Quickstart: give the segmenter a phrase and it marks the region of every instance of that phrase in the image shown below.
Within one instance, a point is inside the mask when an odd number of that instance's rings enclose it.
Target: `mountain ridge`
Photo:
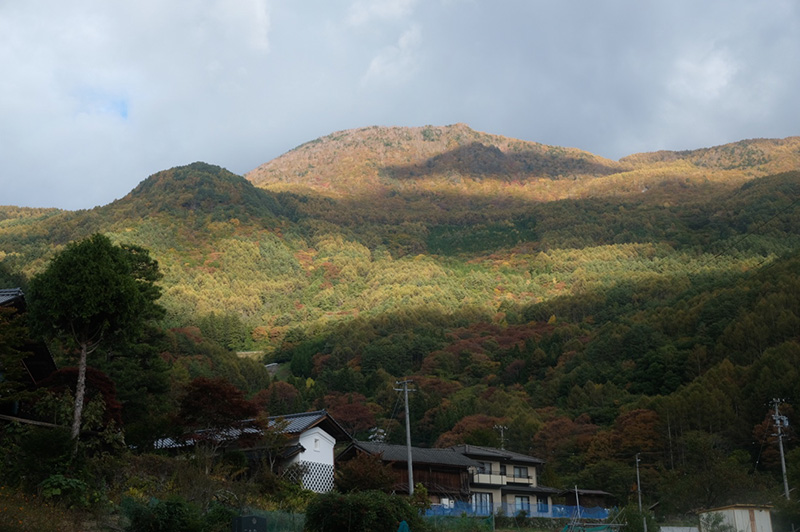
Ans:
[[[594,164],[596,168],[611,168],[617,171],[627,169],[618,163],[575,148],[565,148],[479,132],[460,123],[446,126],[396,127],[376,126],[340,131],[305,143],[245,174],[246,178],[257,186],[283,190],[288,185],[299,185],[334,196],[345,196],[360,193],[353,189],[353,176],[360,177],[367,190],[387,190],[398,186],[390,181],[417,177],[414,173],[447,174],[445,178],[477,178],[491,172],[509,182],[530,179],[563,177],[565,166],[559,159]],[[609,174],[609,170],[594,172],[584,167],[581,176]]]
[[[553,146],[475,131],[462,123],[447,126],[397,127],[375,126],[341,131],[307,142],[243,175],[256,186],[276,191],[295,189],[310,191],[329,197],[353,197],[367,194],[385,196],[397,190],[446,191],[471,189],[483,194],[504,187],[515,187],[514,194],[538,201],[599,195],[634,194],[664,186],[673,188],[712,183],[735,186],[753,178],[800,168],[800,136],[781,139],[750,139],[708,148],[679,151],[658,151],[633,154],[614,161],[578,149]]]

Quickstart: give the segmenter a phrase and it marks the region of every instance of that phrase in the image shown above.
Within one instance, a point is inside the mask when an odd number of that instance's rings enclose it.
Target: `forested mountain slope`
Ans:
[[[682,152],[664,151],[631,155],[616,162],[578,149],[547,145],[478,132],[463,124],[439,127],[429,126],[415,128],[373,127],[338,132],[306,143],[246,174],[247,178],[259,187],[275,190],[306,188],[331,197],[385,196],[389,191],[451,192],[469,195],[504,194],[529,200],[545,200],[606,195],[638,194],[652,187],[662,188],[674,184],[684,188],[712,183],[737,185],[748,179],[793,170],[800,166],[800,137],[746,140],[727,145]]]
[[[549,462],[544,484],[560,487],[576,483],[628,497],[635,453],[642,453],[643,482],[665,507],[676,510],[728,502],[749,493],[764,501],[772,497],[778,466],[765,403],[776,396],[800,406],[800,202],[800,139],[760,140],[688,152],[641,154],[615,162],[573,149],[551,147],[480,133],[460,125],[437,128],[369,128],[339,133],[305,144],[243,177],[201,162],[151,175],[125,197],[106,206],[79,212],[0,209],[0,281],[7,283],[40,270],[55,250],[72,240],[97,232],[148,248],[162,267],[166,326],[190,330],[228,348],[263,352],[264,361],[282,364],[281,383],[270,383],[271,410],[325,407],[361,438],[373,427],[386,428],[391,439],[403,437],[396,411],[395,379],[410,377],[417,383],[411,407],[416,445],[445,445],[458,442],[500,445],[494,425],[507,425],[505,444],[511,449],[537,454]],[[169,358],[189,375],[216,371],[201,355]],[[236,377],[252,394],[263,380]],[[789,456],[800,459],[795,441],[789,441]],[[794,425],[795,412],[784,406]]]

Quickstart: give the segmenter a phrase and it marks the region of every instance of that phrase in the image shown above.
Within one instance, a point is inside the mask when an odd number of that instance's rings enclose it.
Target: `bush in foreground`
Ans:
[[[378,530],[396,530],[400,522],[405,520],[414,532],[426,530],[425,523],[419,516],[416,509],[404,498],[379,491],[365,491],[345,494],[333,493],[324,494],[311,501],[306,511],[305,527],[310,532],[342,531],[357,532],[372,532]]]

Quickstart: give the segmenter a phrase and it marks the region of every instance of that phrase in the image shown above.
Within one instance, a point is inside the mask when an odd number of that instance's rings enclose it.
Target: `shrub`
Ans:
[[[389,492],[394,484],[394,478],[389,465],[384,465],[380,457],[360,451],[354,458],[345,462],[338,466],[335,475],[335,485],[338,490],[345,493],[349,492],[377,490]]]
[[[14,485],[21,484],[32,491],[42,482],[55,472],[66,472],[73,464],[72,455],[73,443],[67,430],[33,427],[12,427],[4,432],[0,441],[0,459],[2,463],[0,470],[0,477],[4,482]]]
[[[61,474],[53,474],[40,483],[39,487],[41,495],[45,500],[50,500],[63,503],[68,507],[73,508],[88,508],[94,498],[88,485],[82,480],[65,476]]]
[[[212,503],[204,514],[199,507],[179,497],[174,497],[163,501],[154,498],[147,503],[139,502],[129,498],[123,500],[121,506],[122,513],[128,519],[127,532],[226,532],[230,529],[231,521],[239,513],[218,503]]]
[[[371,532],[377,530],[396,530],[400,522],[405,520],[414,532],[425,530],[425,523],[405,498],[378,491],[365,491],[345,494],[331,493],[320,495],[310,503],[306,511],[305,529],[311,532],[320,532],[334,530],[347,530],[351,532]]]

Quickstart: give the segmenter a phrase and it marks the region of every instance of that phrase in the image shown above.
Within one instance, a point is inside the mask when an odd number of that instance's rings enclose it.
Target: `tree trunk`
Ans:
[[[74,415],[71,433],[71,437],[77,443],[79,437],[81,424],[82,413],[84,405],[84,401],[86,385],[86,374],[88,346],[85,342],[81,344],[81,352],[78,367],[78,374],[75,397],[74,408]]]

